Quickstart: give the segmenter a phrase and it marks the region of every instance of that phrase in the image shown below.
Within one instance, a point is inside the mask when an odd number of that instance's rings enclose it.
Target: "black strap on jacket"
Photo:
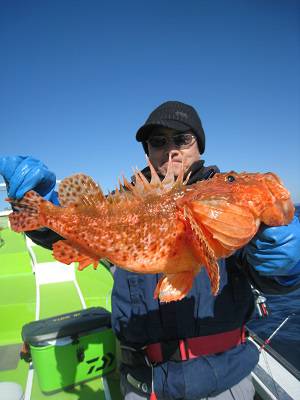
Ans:
[[[283,285],[278,282],[271,277],[265,276],[260,275],[255,269],[250,266],[244,261],[243,265],[248,274],[248,277],[255,288],[256,288],[265,294],[274,295],[287,294],[292,292],[300,288],[300,283],[288,286]]]

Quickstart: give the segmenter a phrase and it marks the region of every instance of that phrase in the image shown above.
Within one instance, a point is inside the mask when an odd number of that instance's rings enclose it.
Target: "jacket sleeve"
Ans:
[[[47,228],[43,228],[38,230],[25,232],[26,235],[35,243],[47,249],[53,250],[52,249],[52,247],[54,243],[60,240],[65,239],[59,235],[55,232]]]

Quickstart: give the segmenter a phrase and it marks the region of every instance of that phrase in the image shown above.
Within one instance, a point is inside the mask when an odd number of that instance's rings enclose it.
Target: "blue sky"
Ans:
[[[135,133],[156,105],[168,100],[178,100],[191,104],[199,111],[207,137],[207,147],[203,157],[207,164],[217,164],[221,170],[273,172],[278,173],[290,191],[295,202],[300,202],[299,174],[300,170],[300,2],[296,0],[258,0],[132,1],[24,1],[2,0],[0,4],[0,126],[1,138],[0,155],[31,155],[42,160],[61,178],[77,172],[87,173],[100,183],[105,191],[113,189],[122,173],[129,177],[134,167],[144,168],[145,160],[141,145],[135,141]]]

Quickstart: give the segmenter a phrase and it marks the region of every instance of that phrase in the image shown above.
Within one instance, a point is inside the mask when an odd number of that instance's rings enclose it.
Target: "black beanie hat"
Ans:
[[[185,131],[189,129],[193,131],[197,139],[200,155],[205,151],[205,135],[199,115],[193,107],[184,103],[176,101],[167,101],[159,106],[151,113],[143,126],[136,132],[136,140],[142,143],[145,151],[148,155],[148,150],[146,142],[151,132],[155,127],[160,126],[175,129],[179,131]]]

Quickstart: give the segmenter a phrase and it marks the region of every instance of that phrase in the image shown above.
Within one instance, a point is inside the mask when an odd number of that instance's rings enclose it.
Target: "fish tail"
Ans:
[[[40,208],[42,203],[46,201],[38,194],[34,191],[28,191],[21,200],[17,200],[8,198],[6,201],[10,202],[14,211],[9,216],[10,225],[12,229],[17,232],[21,232],[35,230],[41,228],[43,225],[41,221],[40,214]]]

